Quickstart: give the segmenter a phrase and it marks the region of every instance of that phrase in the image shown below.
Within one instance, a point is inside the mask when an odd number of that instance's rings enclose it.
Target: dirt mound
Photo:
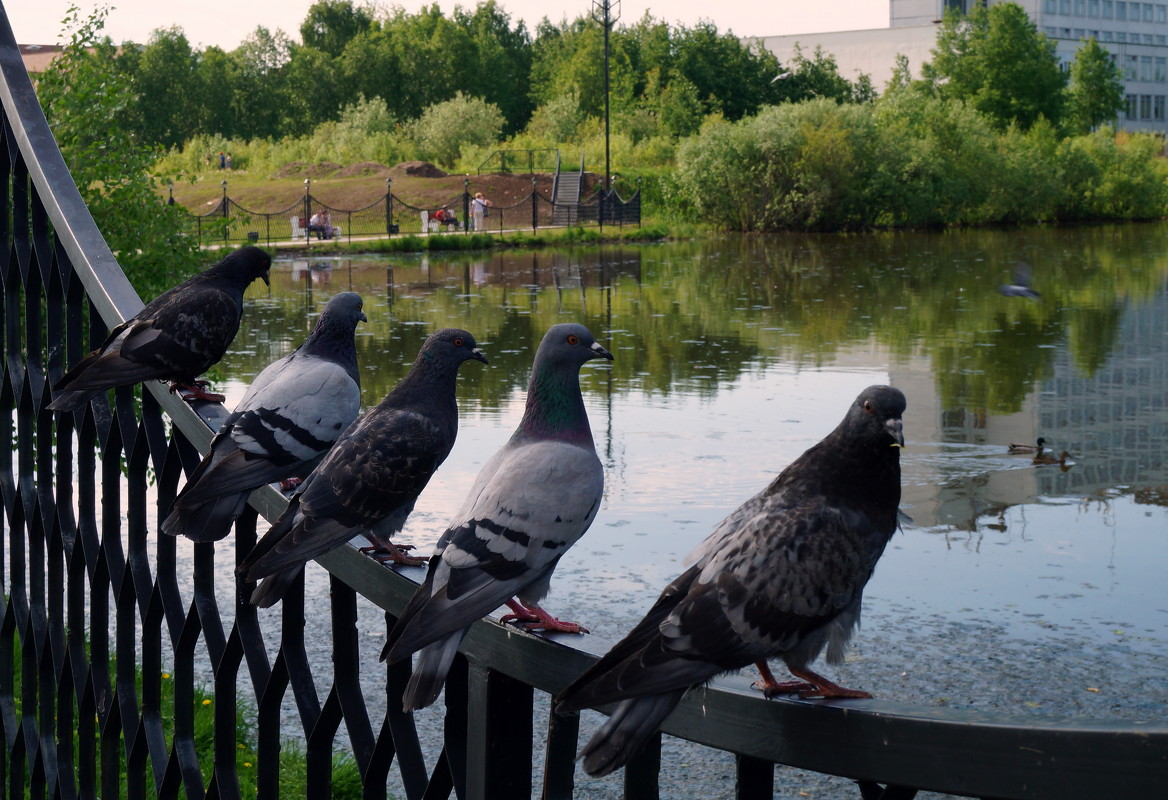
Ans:
[[[376,162],[366,161],[351,164],[337,171],[333,177],[340,178],[344,178],[360,176],[366,177],[385,176],[391,172],[389,168],[382,164]]]
[[[405,176],[425,178],[441,178],[448,177],[448,174],[432,164],[424,161],[410,161],[397,164],[389,172],[395,173],[399,176]]]
[[[300,161],[293,161],[286,164],[274,173],[273,178],[283,178],[303,176],[313,178],[319,178],[331,175],[341,169],[341,165],[330,161],[323,161],[316,164],[310,164]]]

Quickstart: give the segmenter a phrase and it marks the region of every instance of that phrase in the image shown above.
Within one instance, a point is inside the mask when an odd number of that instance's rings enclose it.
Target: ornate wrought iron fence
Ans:
[[[536,714],[535,696],[558,692],[592,660],[589,654],[485,621],[474,627],[446,687],[445,739],[433,769],[427,769],[413,718],[399,707],[409,665],[387,668],[383,712],[375,723],[357,677],[375,669],[379,642],[361,642],[355,628],[358,592],[386,611],[388,625],[413,592],[411,582],[347,547],[320,559],[330,575],[331,675],[306,654],[304,585],[296,586],[282,603],[276,631],[262,624],[232,569],[255,542],[257,513],[273,519],[285,502],[274,489],[259,490],[226,546],[196,545],[189,560],[180,557],[177,541],[155,533],[156,522],[225,413],[217,404],[198,414],[159,385],[117,391],[75,414],[47,413],[51,383],[112,325],[142,308],[79,197],[36,102],[5,16],[0,15],[0,76],[4,137],[0,150],[0,289],[3,293],[0,474],[3,599],[0,608],[0,797],[240,798],[245,794],[235,756],[241,707],[255,708],[256,763],[253,776],[259,798],[280,795],[279,751],[291,727],[306,743],[307,797],[329,797],[335,747],[352,752],[367,797],[385,797],[389,770],[396,769],[408,798],[530,798],[534,792],[533,763],[542,760],[542,797],[589,796],[588,786],[574,787],[579,717]],[[734,678],[690,697],[666,723],[665,732],[736,754],[737,797],[770,798],[776,762],[856,778],[865,797],[912,797],[917,787],[981,797],[1156,797],[1168,781],[1168,726],[1049,720],[916,708],[878,701],[856,704],[763,700]],[[633,799],[658,796],[659,742],[637,756],[624,773],[625,796]],[[212,760],[201,762],[194,715],[202,669],[213,693]],[[294,704],[296,724],[287,723],[280,706]]]

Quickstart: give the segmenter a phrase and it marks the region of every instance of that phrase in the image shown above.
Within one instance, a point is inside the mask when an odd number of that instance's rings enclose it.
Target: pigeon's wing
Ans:
[[[440,540],[427,577],[428,592],[419,591],[404,614],[388,657],[393,661],[481,618],[534,582],[546,577],[560,558],[587,530],[598,510],[603,492],[603,469],[593,449],[552,439],[504,447],[485,465],[462,511]]]
[[[268,548],[249,573],[249,579],[253,580],[305,562],[347,541],[364,528],[371,526],[405,506],[411,507],[453,445],[448,432],[429,417],[416,411],[379,408],[367,414],[335,445],[309,478],[298,497],[299,508],[295,520],[281,540]]]
[[[160,375],[196,376],[220,360],[238,331],[242,314],[242,301],[238,295],[212,280],[205,280],[178,287],[157,299],[153,314],[140,316],[138,324],[133,325],[121,347],[122,357],[135,362],[157,366]]]
[[[288,477],[326,452],[358,414],[360,402],[360,390],[344,368],[335,362],[315,357],[293,354],[271,365],[263,371],[222,429],[199,474],[194,475],[175,505],[202,503],[220,494],[245,488],[253,489],[266,483]]]

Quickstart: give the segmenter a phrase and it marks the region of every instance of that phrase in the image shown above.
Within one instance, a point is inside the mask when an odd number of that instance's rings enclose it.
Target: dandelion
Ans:
[[[205,699],[201,702],[203,706],[208,706],[212,703],[211,699]]]
[[[172,676],[168,673],[164,672],[161,676],[163,680],[168,680]]]
[[[249,768],[253,765],[249,762],[245,761],[244,763],[243,761],[243,765],[245,768]]]

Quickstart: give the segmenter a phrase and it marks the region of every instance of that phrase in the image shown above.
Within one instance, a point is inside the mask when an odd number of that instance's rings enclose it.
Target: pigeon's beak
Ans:
[[[484,364],[489,365],[488,360],[484,354],[476,347],[470,352],[472,353],[471,357],[483,363]]]
[[[905,446],[902,421],[900,418],[892,418],[886,421],[886,426],[894,441],[892,446],[902,448]]]
[[[359,311],[358,316],[358,317],[360,321],[368,323],[368,319],[364,313]]]
[[[269,269],[265,269],[260,276],[266,285],[270,287]]]
[[[606,349],[595,341],[591,346],[592,354],[589,358],[604,358],[608,360],[613,360],[614,356]]]

